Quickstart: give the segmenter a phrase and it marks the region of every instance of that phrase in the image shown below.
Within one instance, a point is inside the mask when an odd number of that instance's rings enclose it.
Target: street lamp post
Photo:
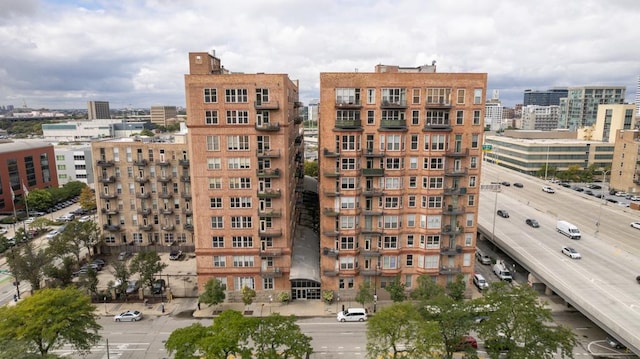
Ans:
[[[376,313],[377,307],[377,298],[378,300],[377,293],[377,278],[379,274],[380,264],[379,266],[379,262],[376,266],[376,269],[374,279],[374,286],[373,305],[373,312]]]

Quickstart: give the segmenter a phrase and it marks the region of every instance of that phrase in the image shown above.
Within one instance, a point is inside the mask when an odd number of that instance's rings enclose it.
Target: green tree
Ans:
[[[418,277],[417,280],[417,285],[415,289],[411,292],[411,298],[418,300],[428,300],[434,298],[440,297],[445,293],[444,289],[435,282],[430,276],[425,274]]]
[[[51,207],[54,203],[53,198],[49,190],[43,189],[35,189],[30,191],[27,197],[27,204],[31,212],[32,211],[43,211]]]
[[[87,249],[87,254],[88,252],[90,256],[92,252],[92,247],[95,251],[95,247],[102,241],[101,231],[97,223],[92,220],[83,222],[79,222],[78,230],[79,230],[78,234],[80,243]]]
[[[215,278],[210,278],[205,284],[204,292],[199,296],[199,302],[210,305],[217,305],[223,302],[226,297],[225,292],[226,288],[219,280]]]
[[[537,176],[543,178],[546,176],[548,178],[556,177],[558,173],[558,171],[557,167],[553,166],[550,165],[545,163],[537,172]]]
[[[40,290],[11,307],[7,306],[0,308],[0,337],[14,339],[25,344],[23,351],[29,353],[36,353],[43,357],[49,357],[49,352],[68,344],[81,353],[86,353],[101,339],[97,332],[102,327],[96,322],[95,307],[90,302],[88,296],[82,294],[78,289],[71,287],[61,289],[46,289]]]
[[[579,181],[580,179],[580,175],[582,171],[581,167],[577,165],[570,165],[566,171],[565,170],[563,176],[566,180],[573,181]]]
[[[237,351],[217,355],[216,350],[210,344],[215,334],[210,327],[206,327],[197,322],[187,327],[179,328],[173,331],[165,343],[165,347],[170,355],[177,359],[192,359],[198,357],[196,353],[202,354],[207,353],[206,358],[217,359],[227,359],[228,355]]]
[[[402,302],[383,308],[367,321],[367,358],[433,358],[432,352],[439,348],[439,341],[437,326],[432,322],[422,320],[414,305],[407,302]]]
[[[83,275],[81,275],[78,282],[78,286],[86,290],[92,298],[101,299],[100,294],[98,290],[99,281],[97,272],[93,268],[89,267],[87,273]]]
[[[403,302],[406,298],[405,289],[405,285],[401,282],[399,274],[394,279],[391,283],[387,284],[386,289],[389,293],[392,301],[397,302]]]
[[[44,249],[40,249],[36,250],[30,241],[23,246],[12,249],[6,257],[9,267],[18,280],[25,280],[29,282],[32,288],[32,292],[40,289],[42,284],[44,267],[50,263],[51,259]]]
[[[84,235],[81,230],[83,223],[76,221],[71,221],[66,224],[66,226],[62,232],[50,240],[48,250],[54,258],[63,258],[71,254],[75,259],[77,263],[81,263],[81,251],[84,246]]]
[[[142,286],[152,289],[153,283],[155,279],[155,276],[162,272],[168,265],[162,262],[159,255],[154,251],[142,251],[135,256],[132,260],[129,269],[131,273],[139,273],[140,279]]]
[[[128,267],[124,261],[115,261],[112,265],[113,268],[112,273],[114,275],[115,281],[113,284],[113,288],[115,289],[116,293],[121,294],[126,292],[126,290],[130,276],[130,271]]]
[[[311,177],[317,178],[319,174],[319,166],[317,161],[305,161],[304,164],[304,174]]]
[[[453,354],[461,342],[462,337],[467,334],[472,329],[474,324],[472,315],[470,313],[470,308],[476,305],[475,302],[463,302],[444,295],[437,296],[439,297],[424,300],[419,303],[419,311],[423,319],[436,324],[437,331],[439,334],[438,342],[442,344],[443,357],[449,359],[453,358]]]
[[[43,272],[46,276],[52,280],[51,285],[57,287],[63,287],[67,286],[72,283],[74,269],[77,268],[77,262],[71,257],[67,256],[67,257],[62,258],[62,262],[60,266],[53,263],[49,263],[44,267]]]
[[[256,296],[256,294],[255,290],[247,286],[243,286],[242,289],[242,300],[245,305],[246,306],[250,306],[248,305],[252,304],[253,300]]]
[[[138,134],[142,136],[154,137],[155,135],[156,134],[152,131],[148,129],[144,129]]]
[[[301,328],[295,323],[297,319],[293,316],[283,316],[277,313],[274,313],[267,317],[255,318],[247,318],[257,324],[255,329],[250,336],[254,345],[253,350],[257,359],[283,359],[294,358],[303,359],[307,354],[312,352],[313,349],[310,343],[312,338],[302,333]]]
[[[88,187],[87,184],[80,181],[72,181],[63,185],[64,192],[66,196],[65,199],[71,198],[77,196],[79,196],[84,188]]]
[[[37,218],[31,223],[28,226],[29,228],[37,231],[40,233],[46,230],[49,226],[53,225],[54,222],[47,218],[43,216]]]
[[[446,288],[448,296],[455,301],[459,302],[464,299],[464,294],[466,289],[466,285],[463,274],[459,273],[456,277],[454,281],[447,283]]]
[[[366,304],[364,303],[369,303],[373,301],[374,297],[373,291],[372,290],[370,281],[365,281],[360,284],[358,292],[356,293],[355,300],[358,304],[359,303],[364,306]]]
[[[571,330],[563,326],[551,326],[552,318],[551,311],[540,302],[536,292],[528,286],[513,286],[502,283],[495,283],[490,286],[489,290],[485,293],[482,303],[493,309],[488,319],[479,324],[478,331],[480,336],[487,342],[501,342],[509,349],[509,358],[534,358],[549,359],[554,357],[559,349],[561,357],[567,357],[571,358],[576,339]],[[486,351],[493,357],[498,357],[500,347],[490,345]]]
[[[94,191],[89,187],[88,186],[84,188],[83,188],[80,194],[78,203],[80,204],[81,208],[85,209],[86,210],[92,210],[96,209],[97,206],[96,201],[96,195]]]
[[[179,130],[180,128],[180,122],[176,122],[168,124],[166,128],[167,132],[175,132]]]

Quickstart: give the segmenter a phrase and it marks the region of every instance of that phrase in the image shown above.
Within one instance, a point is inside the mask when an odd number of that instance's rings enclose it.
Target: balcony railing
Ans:
[[[407,129],[406,120],[381,120],[380,123],[380,129],[387,130],[405,130]]]
[[[276,168],[277,169],[258,169],[256,172],[258,177],[261,178],[279,178],[280,176],[280,170]]]
[[[335,128],[340,129],[345,129],[362,130],[362,127],[361,120],[336,120],[335,123]]]
[[[191,181],[191,177],[187,175],[182,175],[184,176],[180,176],[180,181],[185,183],[189,183]]]
[[[368,176],[370,177],[375,176],[377,177],[384,176],[384,169],[378,168],[365,168],[361,170],[363,176]]]
[[[113,232],[119,231],[121,230],[121,226],[119,225],[114,225],[104,224],[103,226],[103,230]]]
[[[266,249],[261,249],[259,253],[261,257],[277,257],[282,256],[283,252],[283,248],[264,248]]]
[[[363,212],[363,215],[368,216],[382,216],[384,212],[383,213],[382,209],[368,209],[370,210],[365,209]]]
[[[301,116],[295,116],[294,119],[294,124],[301,124],[303,121],[303,117]]]
[[[334,270],[331,270],[323,269],[323,275],[327,277],[334,277],[338,275],[338,271]]]
[[[439,121],[437,122],[430,122],[428,123],[423,127],[423,131],[451,131],[452,129],[451,125],[449,121]]]
[[[447,205],[443,210],[443,214],[446,215],[460,215],[465,213],[465,207],[463,206],[459,206]]]
[[[281,155],[280,150],[264,149],[262,150],[256,150],[256,154],[258,158],[279,158]]]
[[[156,165],[163,167],[165,167],[170,165],[170,161],[165,159],[155,160]]]
[[[383,195],[383,190],[379,188],[365,188],[362,193],[365,197],[379,197]]]
[[[279,108],[279,103],[276,101],[270,101],[266,102],[262,101],[255,101],[254,104],[254,108],[257,110],[278,110]]]
[[[445,196],[462,195],[466,194],[467,192],[467,188],[465,187],[454,187],[452,188],[445,188],[443,193]]]
[[[258,212],[258,216],[260,217],[275,218],[279,218],[283,215],[282,214],[281,210],[259,210]]]
[[[449,167],[445,169],[445,176],[452,177],[457,177],[466,176],[468,173],[468,169],[465,167]]]
[[[112,160],[99,160],[96,162],[97,166],[105,168],[115,166],[115,162]]]
[[[451,275],[461,273],[461,268],[458,266],[443,266],[439,268],[439,273],[442,275]]]
[[[150,198],[150,195],[152,195],[148,192],[143,193],[139,192],[136,193],[136,198],[142,199],[146,199]]]
[[[108,176],[104,177],[99,177],[99,182],[104,183],[115,183],[116,179],[116,177],[114,176]]]
[[[425,108],[428,109],[444,109],[451,108],[452,106],[451,102],[448,100],[444,100],[440,101],[434,101],[425,103]]]
[[[183,208],[182,211],[185,215],[192,215],[193,213],[192,209],[190,208]]]
[[[330,158],[335,158],[340,156],[339,152],[336,152],[330,151],[326,148],[324,148],[323,153],[325,157]]]
[[[328,191],[324,191],[324,195],[327,197],[336,197],[340,196],[341,193],[337,190],[330,190]]]
[[[340,214],[339,213],[336,209],[332,208],[324,208],[322,214],[323,212],[323,215],[332,217],[336,217]]]
[[[363,227],[361,230],[362,234],[383,235],[382,234],[382,229],[370,227]]]
[[[381,254],[379,250],[364,250],[360,252],[361,255],[368,258],[373,257],[380,257]]]
[[[146,159],[136,159],[138,160],[134,160],[133,163],[136,166],[143,167],[148,165],[149,163],[150,162]]]
[[[173,231],[175,228],[175,226],[171,224],[172,225],[164,225],[160,228],[164,231]]]
[[[162,192],[158,193],[158,195],[159,198],[168,199],[173,198],[173,193],[171,192]]]
[[[190,199],[192,198],[192,194],[189,192],[184,191],[182,192],[181,193],[181,197],[185,199]]]
[[[135,179],[135,181],[141,184],[143,184],[149,181],[149,177],[145,176],[136,176]]]
[[[171,208],[162,208],[161,210],[160,208],[160,213],[164,215],[169,215],[173,214],[174,210]]]
[[[137,211],[138,214],[145,215],[150,215],[151,213],[151,208],[138,208]]]
[[[173,177],[171,176],[159,176],[158,178],[157,176],[157,181],[163,183],[167,183],[172,181],[173,179]]]
[[[407,104],[406,99],[401,99],[395,100],[387,99],[383,98],[383,99],[380,106],[382,109],[403,109],[407,108]]]
[[[189,231],[193,231],[194,227],[193,224],[188,223],[183,225],[184,229]]]
[[[280,123],[276,122],[277,123],[269,123],[255,124],[255,129],[259,131],[274,131],[272,132],[279,131],[280,129]]]
[[[338,170],[334,169],[332,170],[324,171],[323,174],[325,177],[334,178],[338,177],[340,176],[340,172]]]
[[[463,232],[463,228],[461,226],[457,226],[445,225],[442,229],[441,234],[447,236],[445,235],[451,236],[455,236]]]
[[[277,229],[270,228],[266,229],[260,229],[259,231],[259,235],[263,237],[273,238],[276,237],[281,237],[282,235],[282,231],[281,229]]]
[[[100,194],[100,198],[103,199],[115,199],[119,196],[115,193],[107,193],[101,192]]]
[[[139,230],[146,231],[151,231],[153,230],[153,226],[150,224],[146,224],[148,225],[140,225],[138,226]]]
[[[362,107],[362,104],[360,100],[347,101],[341,100],[343,101],[336,100],[335,107],[338,108],[357,109]]]
[[[336,230],[330,230],[328,231],[323,231],[323,235],[325,236],[332,237],[337,237],[339,236],[339,232]]]
[[[180,159],[178,162],[180,166],[185,167],[189,167],[190,165],[190,161],[187,159]]]
[[[261,268],[261,276],[264,277],[281,277],[282,275],[282,269],[279,267],[269,267],[265,268]]]
[[[385,156],[386,155],[382,152],[377,152],[373,149],[372,149],[369,148],[364,150],[364,156],[367,158],[381,158]]]
[[[463,148],[465,149],[459,148],[457,149],[451,149],[446,151],[446,156],[449,157],[457,158],[466,157],[469,155],[469,148]]]
[[[115,215],[119,214],[119,210],[116,208],[102,208],[101,211],[102,214],[111,215]]]
[[[462,253],[462,248],[461,246],[458,246],[454,247],[442,247],[441,250],[441,254],[444,255],[449,256],[453,256]]]
[[[278,188],[277,190],[271,189],[267,189],[262,191],[258,190],[257,194],[258,198],[280,198],[281,196],[281,192]]]

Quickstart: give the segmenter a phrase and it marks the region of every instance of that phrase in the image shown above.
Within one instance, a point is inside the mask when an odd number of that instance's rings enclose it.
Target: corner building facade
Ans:
[[[191,172],[194,207],[194,222],[198,283],[201,290],[209,279],[216,278],[227,287],[229,300],[237,300],[244,285],[256,290],[260,299],[288,290],[293,236],[296,224],[297,190],[303,179],[302,136],[299,129],[303,119],[299,116],[298,85],[285,74],[255,74],[233,73],[225,70],[216,56],[204,52],[189,54],[190,73],[185,76],[189,152],[192,160]]]
[[[461,272],[468,283],[473,272],[480,180],[481,154],[487,75],[483,73],[435,73],[435,65],[412,68],[377,65],[374,73],[322,73],[320,77],[319,173],[321,268],[323,289],[338,291],[345,298],[354,294],[362,282],[368,281],[376,292],[398,277],[408,290],[415,288],[417,277],[427,274],[442,284],[452,281]]]

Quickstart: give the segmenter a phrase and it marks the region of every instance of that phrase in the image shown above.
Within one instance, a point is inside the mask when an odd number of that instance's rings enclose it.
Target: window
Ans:
[[[210,178],[208,179],[209,185],[209,189],[221,189],[222,185],[222,179],[220,178]]]
[[[470,159],[470,168],[473,169],[477,168],[478,162],[478,157],[476,156],[471,156]]]
[[[355,217],[351,216],[341,216],[340,219],[340,228],[343,229],[351,229],[355,228]]]
[[[231,228],[237,229],[238,228],[252,228],[252,217],[250,216],[235,216],[231,217]]]
[[[451,100],[451,88],[426,88],[426,103],[431,104],[450,104]]]
[[[440,196],[429,196],[428,199],[428,208],[442,208],[442,197]]]
[[[217,170],[221,169],[221,158],[207,158],[207,166],[208,170]]]
[[[339,259],[340,265],[340,269],[343,270],[353,270],[355,267],[355,258],[353,257],[342,257],[342,255]]]
[[[211,217],[211,225],[213,229],[220,229],[224,228],[223,225],[223,217],[221,216],[213,216],[215,217]]]
[[[384,269],[395,269],[399,268],[399,264],[398,257],[396,256],[384,256],[382,259],[382,264]]]
[[[394,121],[405,120],[404,115],[405,115],[404,111],[392,110],[382,110],[381,116],[381,120],[384,121]]]
[[[439,257],[437,256],[425,256],[425,268],[438,268],[439,266]]]
[[[360,104],[360,89],[350,88],[335,88],[336,98],[336,104]]]
[[[217,101],[217,89],[213,88],[205,88],[204,91],[204,102],[207,103],[216,103]]]
[[[474,224],[474,215],[472,214],[467,214],[466,217],[466,226],[468,227],[472,227]]]
[[[418,135],[414,134],[412,134],[410,140],[410,150],[418,150],[419,142]]]
[[[429,150],[430,136],[431,135],[424,135],[424,150],[427,151]]]
[[[227,111],[226,112],[226,123],[229,124],[247,124],[249,123],[248,118],[248,111],[240,110],[229,110]]]
[[[418,158],[416,157],[411,157],[409,158],[410,164],[410,169],[417,169],[418,167]]]
[[[440,237],[437,235],[430,235],[426,236],[426,248],[431,249],[436,249],[440,248]]]
[[[398,238],[395,236],[384,236],[383,241],[383,248],[388,249],[397,249],[398,247]]]
[[[477,177],[475,176],[470,176],[469,179],[469,187],[476,187],[476,185]]]
[[[357,169],[356,166],[356,159],[354,158],[342,158],[341,161],[341,169],[344,170],[353,170]]]
[[[341,149],[344,151],[355,151],[357,148],[356,140],[356,136],[350,135],[343,135],[345,136],[341,136]]]
[[[264,102],[269,102],[269,89],[265,88],[257,88],[256,91],[256,98],[258,103],[260,104]]]
[[[340,208],[345,209],[352,209],[356,208],[356,198],[354,197],[340,197]]]
[[[416,88],[412,90],[412,104],[420,104],[420,89],[418,88]]]
[[[406,266],[409,267],[413,266],[413,255],[411,254],[407,254],[406,257]]]
[[[58,164],[57,167],[58,170],[66,170],[66,165],[62,164]]]
[[[229,158],[228,161],[228,169],[249,169],[251,166],[250,162],[251,158],[238,157],[240,158]]]
[[[468,206],[475,206],[475,195],[468,195]]]
[[[205,124],[210,125],[215,125],[219,124],[218,119],[218,111],[216,110],[206,110],[205,113]]]
[[[409,183],[408,187],[411,188],[417,188],[417,177],[415,176],[410,176],[409,179]]]
[[[389,157],[385,158],[385,168],[391,170],[397,170],[402,168],[402,159],[397,157]]]
[[[414,235],[412,234],[408,235],[407,236],[407,242],[406,240],[407,247],[412,248],[414,245]]]
[[[446,136],[444,135],[432,135],[431,138],[432,142],[431,143],[431,150],[434,151],[441,151],[445,150],[445,144]]]
[[[247,177],[239,177],[235,178],[229,178],[229,188],[232,189],[250,189],[251,187],[251,178]]]
[[[274,288],[274,278],[270,277],[264,277],[266,278],[262,278],[263,282],[263,290],[273,290]]]
[[[401,189],[401,178],[397,177],[386,177],[388,178],[384,178],[385,189]]]
[[[213,256],[213,266],[216,267],[225,267],[226,265],[226,257],[224,256]]]
[[[480,125],[480,117],[481,111],[479,110],[474,110],[473,113],[473,125]]]
[[[412,110],[412,115],[411,124],[414,125],[419,125],[420,121],[420,111],[418,110]]]
[[[465,89],[458,89],[457,92],[457,104],[464,104],[465,102]]]
[[[472,233],[465,233],[465,246],[469,247],[470,246],[472,245],[472,241],[473,237],[472,238]]]
[[[383,216],[383,228],[388,229],[395,229],[399,228],[399,216]]]
[[[440,157],[432,157],[430,160],[430,169],[433,170],[440,170],[444,169],[444,158]]]
[[[252,256],[233,256],[233,267],[253,267],[254,265],[254,257]]]
[[[388,135],[387,138],[386,149],[389,151],[398,151],[402,150],[402,141],[401,143],[402,138],[401,135]]]
[[[482,104],[482,89],[474,89],[474,104]]]
[[[375,104],[375,99],[376,89],[372,88],[368,88],[367,91],[367,104]]]
[[[459,110],[457,111],[456,112],[456,125],[463,125],[464,123],[464,112],[463,110]]]
[[[368,110],[367,113],[367,124],[370,125],[374,125],[375,123],[375,111],[371,110]]]
[[[340,237],[340,249],[345,250],[355,249],[356,247],[355,242],[355,238],[351,236],[346,236],[344,237]]]
[[[382,100],[383,104],[389,104],[406,105],[406,89],[402,88],[382,88]]]
[[[251,208],[252,206],[252,198],[250,197],[231,197],[230,200],[230,207],[233,208]]]
[[[401,201],[401,197],[385,197],[384,200],[384,208],[391,209],[400,208]]]
[[[248,93],[247,89],[241,89],[226,89],[225,92],[225,102],[230,103],[247,103],[248,101]]]
[[[433,111],[427,111],[426,114],[426,124],[429,125],[449,125],[449,112],[447,111],[441,111],[435,110]]]
[[[340,179],[341,183],[341,189],[355,189],[356,187],[356,178],[354,177],[343,177]]]
[[[222,198],[218,197],[214,197],[210,198],[210,208],[214,209],[217,208],[222,208],[223,206],[223,202]]]
[[[220,143],[219,136],[206,136],[206,139],[207,151],[220,151]]]
[[[255,289],[254,277],[234,277],[234,289],[237,290],[242,290],[243,287],[247,287],[253,289]]]
[[[213,236],[212,239],[212,247],[215,248],[224,248],[224,237],[222,236]]]
[[[409,195],[408,198],[408,207],[413,208],[417,207],[416,206],[416,196],[414,195]]]
[[[443,188],[443,178],[441,177],[430,177],[429,180],[429,188],[432,189],[438,189]]]
[[[479,146],[479,134],[472,134],[472,138],[471,145],[472,148],[477,149]]]
[[[471,254],[469,253],[464,253],[463,256],[463,266],[470,266],[471,264]]]
[[[249,150],[249,136],[242,135],[240,136],[227,136],[227,150],[232,151],[245,151]]]
[[[233,236],[232,239],[232,247],[235,248],[249,248],[253,247],[253,240],[252,236]]]
[[[408,214],[407,216],[406,214],[407,222],[407,227],[415,227],[416,220],[415,215],[416,214]]]

